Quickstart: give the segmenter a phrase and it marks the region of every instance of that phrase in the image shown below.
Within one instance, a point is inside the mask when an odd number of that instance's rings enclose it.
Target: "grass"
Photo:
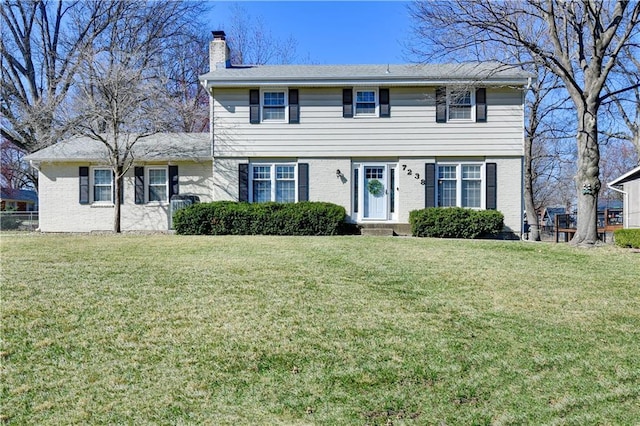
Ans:
[[[2,234],[1,335],[2,389],[0,415],[7,424],[296,424],[356,425],[413,424],[634,424],[640,417],[640,254],[609,246],[586,250],[562,244],[367,237],[189,237],[162,235],[78,235]]]

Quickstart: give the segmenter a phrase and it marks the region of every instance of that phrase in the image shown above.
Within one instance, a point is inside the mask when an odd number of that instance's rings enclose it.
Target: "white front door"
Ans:
[[[386,166],[382,165],[377,166],[364,166],[363,196],[364,208],[363,217],[367,219],[378,219],[387,220],[387,201],[388,195],[386,173]]]

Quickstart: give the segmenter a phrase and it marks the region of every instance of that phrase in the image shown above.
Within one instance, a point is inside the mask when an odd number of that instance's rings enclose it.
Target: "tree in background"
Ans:
[[[179,86],[185,96],[173,96],[170,101],[175,103],[174,128],[194,130],[202,128],[202,119],[193,113],[192,99],[185,99],[200,90],[196,75],[206,69],[191,68],[193,64],[183,62],[189,57],[206,59],[206,55],[193,54],[194,40],[201,34],[201,26],[197,23],[207,6],[199,2],[177,1],[167,2],[95,1],[78,1],[8,0],[3,2],[0,14],[3,31],[0,46],[0,62],[2,70],[1,102],[0,108],[9,128],[19,136],[16,146],[27,153],[43,148],[73,135],[74,129],[68,122],[70,103],[83,62],[92,52],[113,49],[136,51],[139,62],[134,65],[140,67],[153,63],[156,72],[168,75],[166,88],[176,95]],[[183,59],[182,66],[178,66],[177,58]]]
[[[231,63],[236,64],[265,65],[263,64],[290,64],[296,59],[297,41],[291,36],[285,39],[277,39],[268,28],[262,17],[252,17],[245,8],[235,4],[229,28],[224,28],[229,42],[232,46],[231,55]]]
[[[32,169],[23,161],[23,157],[26,155],[24,151],[17,147],[13,141],[14,139],[5,133],[4,128],[0,140],[0,184],[3,188],[20,189],[33,189],[32,183],[34,178]]]
[[[597,222],[597,201],[602,185],[600,179],[600,159],[599,120],[600,106],[608,97],[638,87],[638,81],[620,87],[612,93],[606,93],[605,86],[623,51],[627,48],[635,58],[640,54],[638,45],[631,42],[637,35],[640,12],[640,4],[621,0],[609,2],[543,0],[529,0],[517,2],[494,2],[483,0],[458,0],[445,2],[415,2],[411,8],[416,27],[416,33],[432,53],[431,57],[456,58],[471,52],[480,58],[502,61],[515,57],[517,51],[524,60],[519,65],[523,66],[532,63],[541,65],[560,78],[572,101],[575,111],[577,160],[575,181],[577,190],[578,229],[571,243],[591,245],[598,241]]]

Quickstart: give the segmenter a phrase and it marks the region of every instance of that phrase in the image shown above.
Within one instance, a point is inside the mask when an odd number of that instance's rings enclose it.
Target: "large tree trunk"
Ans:
[[[533,152],[533,145],[531,137],[525,137],[525,166],[524,187],[525,209],[527,216],[527,222],[529,226],[529,239],[535,241],[540,241],[540,234],[539,217],[536,211],[534,202],[533,191],[533,168],[532,164]]]
[[[598,141],[597,112],[598,108],[597,101],[588,97],[584,107],[579,107],[577,112],[579,124],[577,138],[578,155],[576,180],[577,194],[577,230],[571,243],[575,245],[593,245],[598,241],[597,220],[597,202],[602,183],[599,178],[599,167],[600,155]]]

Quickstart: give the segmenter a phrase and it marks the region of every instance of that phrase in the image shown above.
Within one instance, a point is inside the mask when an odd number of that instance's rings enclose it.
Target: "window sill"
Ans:
[[[448,119],[445,123],[476,123],[475,119]]]
[[[114,204],[112,203],[93,203],[89,206],[92,208],[114,208]]]

